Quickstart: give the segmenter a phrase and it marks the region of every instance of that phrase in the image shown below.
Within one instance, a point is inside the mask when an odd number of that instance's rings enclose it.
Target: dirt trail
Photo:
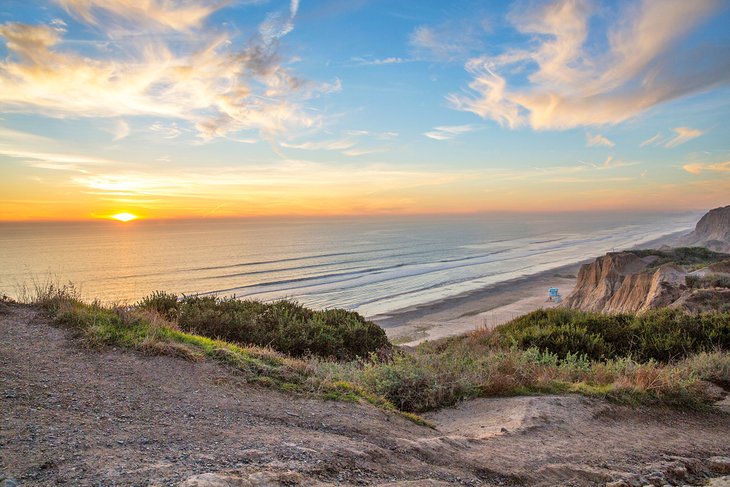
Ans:
[[[633,475],[649,475],[672,468],[685,468],[685,482],[696,481],[709,473],[709,456],[730,455],[730,419],[719,413],[694,414],[629,409],[575,396],[483,399],[429,415],[439,428],[434,431],[369,406],[297,398],[263,388],[241,384],[233,371],[213,363],[192,363],[169,357],[149,357],[130,352],[85,350],[64,330],[50,326],[45,319],[30,307],[12,306],[0,315],[0,482],[9,477],[23,485],[175,485],[188,478],[187,486],[226,485],[380,485],[384,486],[497,485],[604,485],[606,481]]]

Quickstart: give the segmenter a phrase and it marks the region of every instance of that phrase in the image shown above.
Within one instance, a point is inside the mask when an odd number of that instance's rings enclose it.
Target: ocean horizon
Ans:
[[[630,248],[675,232],[691,230],[699,217],[699,212],[678,213],[483,214],[479,215],[271,219],[149,220],[126,224],[111,222],[24,222],[0,224],[0,292],[16,298],[36,282],[73,282],[84,298],[116,303],[133,303],[156,289],[182,294],[213,294],[268,301],[287,297],[314,308],[341,307],[371,316],[451,297],[509,280],[554,269],[611,251]]]

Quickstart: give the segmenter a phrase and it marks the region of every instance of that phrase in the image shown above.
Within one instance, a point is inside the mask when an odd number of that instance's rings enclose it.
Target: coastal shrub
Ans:
[[[180,325],[166,320],[154,309],[139,307],[118,307],[84,303],[59,291],[59,296],[50,299],[58,305],[48,309],[57,323],[74,329],[87,345],[94,347],[112,346],[133,349],[149,354],[177,356],[191,361],[214,360],[239,370],[236,380],[298,394],[306,394],[325,399],[366,402],[389,411],[397,411],[420,424],[428,424],[408,412],[421,412],[445,407],[470,398],[510,395],[571,392],[600,397],[624,404],[666,405],[682,408],[705,408],[715,400],[705,381],[730,385],[730,354],[726,351],[700,352],[685,359],[666,363],[650,360],[642,363],[634,357],[594,360],[575,350],[563,355],[533,346],[527,348],[495,346],[484,333],[429,342],[407,351],[397,349],[387,354],[372,353],[354,360],[336,361],[311,355],[293,358],[266,347],[251,346],[184,331]],[[181,317],[187,305],[188,317],[198,317],[201,324],[209,317],[235,315],[241,320],[263,313],[271,323],[309,319],[316,316],[324,322],[347,322],[353,318],[347,311],[316,312],[287,301],[269,304],[201,297],[176,300]],[[557,310],[556,323],[561,326],[570,325],[571,315]],[[601,320],[593,315],[591,325],[582,324],[586,333],[594,333]],[[705,318],[709,322],[695,326],[712,326],[711,320],[724,318],[716,314]],[[550,315],[542,315],[543,325],[549,326]],[[226,320],[213,321],[225,331]],[[625,317],[618,316],[612,323],[625,323]]]
[[[178,312],[178,296],[174,294],[163,291],[154,291],[153,293],[145,297],[136,304],[136,307],[154,311],[166,318],[172,320],[176,319]]]
[[[179,298],[175,295],[157,292],[139,302],[140,307],[153,310],[177,322],[181,329],[187,332],[247,345],[268,346],[280,352],[299,357],[311,354],[339,360],[350,360],[391,347],[383,329],[356,313],[340,309],[316,311],[291,301],[281,300],[272,303],[211,296],[190,296]]]
[[[721,288],[730,288],[730,276],[724,275],[716,275],[710,274],[702,277],[690,275],[686,276],[685,282],[688,287],[692,289]]]
[[[687,314],[680,310],[662,309],[638,315],[624,314],[602,314],[557,308],[538,310],[518,318],[489,332],[475,334],[473,338],[495,346],[525,349],[533,347],[554,353],[562,359],[571,353],[583,354],[592,360],[604,360],[630,356],[641,363],[651,360],[665,362],[686,357],[692,354],[717,350],[730,350],[730,313],[711,312],[696,314]]]
[[[712,263],[719,262],[728,259],[730,255],[712,251],[704,247],[682,247],[664,250],[651,249],[633,250],[627,250],[639,257],[656,256],[657,258],[648,267],[649,269],[653,268],[657,268],[662,265],[670,263],[682,266],[689,270],[693,270],[699,268],[704,267]]]

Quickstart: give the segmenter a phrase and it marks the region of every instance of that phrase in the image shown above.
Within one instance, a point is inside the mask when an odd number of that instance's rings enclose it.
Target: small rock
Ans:
[[[721,477],[712,479],[708,482],[707,487],[730,487],[730,476],[725,476]]]
[[[0,481],[0,487],[18,487],[19,485],[18,481],[14,479],[10,478],[5,478],[1,480]]]
[[[711,471],[715,473],[722,474],[730,474],[730,458],[726,457],[719,456],[715,456],[708,459],[708,466]]]
[[[509,432],[506,428],[502,427],[500,431],[502,432],[500,433],[507,433]]]
[[[685,479],[687,476],[688,472],[686,468],[682,466],[674,466],[669,469],[668,472],[670,475],[678,479]]]
[[[4,393],[4,397],[9,399],[17,397],[16,391],[12,390],[6,390]]]

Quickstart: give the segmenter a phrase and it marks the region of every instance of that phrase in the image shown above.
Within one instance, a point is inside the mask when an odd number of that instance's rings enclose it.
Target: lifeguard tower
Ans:
[[[559,293],[559,292],[558,288],[554,287],[550,287],[548,290],[548,300],[546,301],[559,303],[562,301],[562,297]]]

